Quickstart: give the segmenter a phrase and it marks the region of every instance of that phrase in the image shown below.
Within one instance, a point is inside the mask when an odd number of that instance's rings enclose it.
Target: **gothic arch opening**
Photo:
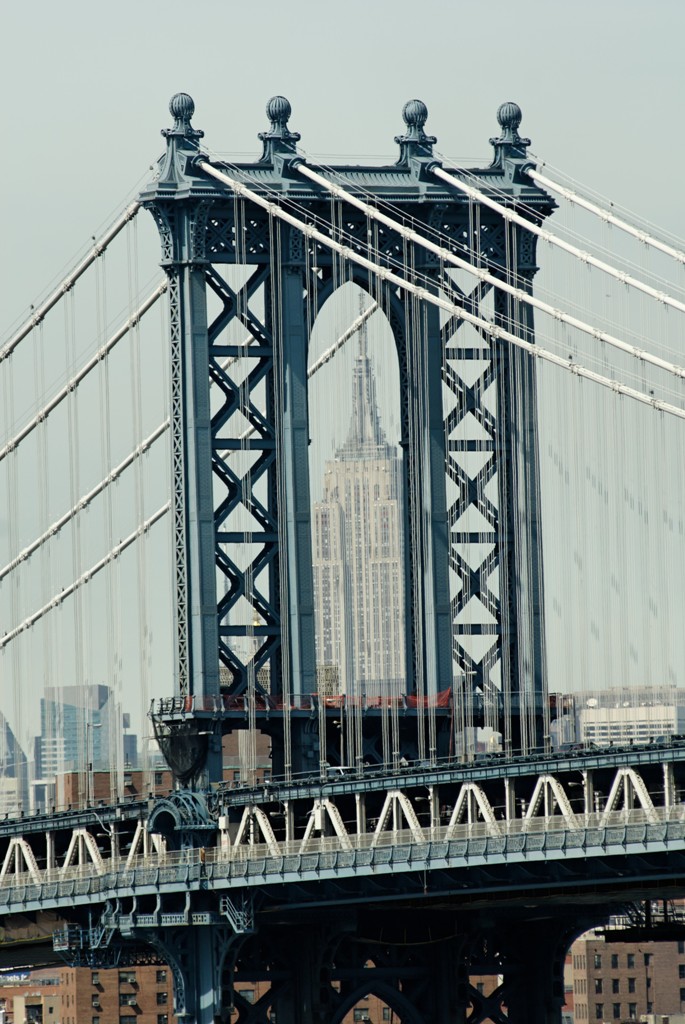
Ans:
[[[404,469],[401,442],[400,367],[391,323],[369,294],[356,284],[348,282],[336,289],[320,309],[312,330],[308,356],[310,445],[309,458],[312,511],[312,544],[316,640],[317,688],[323,701],[352,707],[394,699],[406,690],[405,535]],[[361,757],[360,736],[349,741]],[[336,729],[343,736],[342,714]]]

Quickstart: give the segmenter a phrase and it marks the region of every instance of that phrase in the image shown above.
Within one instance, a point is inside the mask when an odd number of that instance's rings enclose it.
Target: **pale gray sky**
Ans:
[[[532,139],[532,151],[543,160],[669,231],[685,237],[685,214],[679,193],[683,158],[682,109],[684,0],[657,0],[648,11],[645,0],[474,0],[421,0],[351,0],[338,4],[301,0],[237,3],[233,0],[167,0],[163,3],[75,1],[2,4],[0,67],[5,98],[0,223],[0,341],[19,320],[134,194],[163,148],[160,129],[169,126],[168,100],[175,91],[189,91],[197,104],[194,123],[211,149],[248,158],[261,152],[257,134],[268,127],[264,109],[268,97],[281,92],[293,103],[292,129],[301,133],[305,152],[353,162],[365,155],[397,155],[393,137],[402,131],[401,109],[406,100],[418,96],[429,105],[428,132],[438,137],[437,151],[468,164],[491,160],[488,139],[499,132],[495,114],[500,102],[514,99],[523,109],[522,133]],[[566,606],[549,616],[551,650],[592,634],[592,613],[570,625]],[[160,670],[159,649],[167,646],[163,626],[152,622],[149,664],[155,693],[170,693],[169,671]],[[138,630],[132,611],[110,630],[120,685],[128,679],[117,638]],[[550,564],[547,578],[564,590],[567,568]],[[563,437],[547,440],[543,457],[556,463]],[[140,283],[160,277],[153,265],[140,268]],[[25,666],[16,660],[11,676],[21,681]],[[104,643],[93,625],[92,648]],[[147,431],[155,426],[149,402]],[[619,613],[602,629],[614,630]],[[94,606],[108,601],[104,588]],[[84,565],[99,556],[86,552]],[[72,670],[66,654],[63,675]]]
[[[496,132],[495,110],[503,100],[514,99],[524,109],[522,132],[532,139],[533,151],[573,176],[652,220],[685,234],[685,219],[679,194],[683,150],[682,115],[685,4],[680,0],[573,0],[483,0],[467,3],[457,0],[350,0],[337,4],[305,0],[241,2],[234,0],[166,0],[163,5],[126,0],[112,4],[82,0],[3,4],[0,66],[5,98],[1,214],[0,336],[13,323],[131,191],[162,148],[159,129],[170,124],[167,102],[176,90],[190,91],[196,102],[196,126],[205,130],[207,143],[216,150],[258,153],[257,133],[267,127],[263,105],[274,92],[287,95],[293,106],[292,129],[302,132],[302,146],[313,154],[393,154],[404,102],[416,95],[429,105],[428,130],[439,137],[438,148],[453,157],[489,155],[488,138]]]

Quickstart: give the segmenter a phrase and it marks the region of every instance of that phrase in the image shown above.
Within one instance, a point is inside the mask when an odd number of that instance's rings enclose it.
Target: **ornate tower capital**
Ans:
[[[296,145],[301,137],[300,133],[289,131],[288,122],[292,112],[291,104],[285,96],[277,95],[269,100],[266,106],[266,113],[271,123],[270,128],[267,132],[259,133],[258,137],[263,143],[263,152],[261,158],[261,162],[273,163],[273,159],[276,154],[283,154],[292,155],[296,153]]]
[[[162,129],[161,134],[168,139],[178,136],[195,140],[203,137],[204,131],[193,129],[191,125],[191,119],[195,110],[195,104],[190,94],[179,92],[172,97],[169,104],[169,110],[174,118],[174,125],[169,129]]]
[[[531,140],[520,136],[518,130],[522,120],[522,112],[520,107],[512,101],[508,101],[500,105],[497,111],[497,118],[503,133],[497,138],[491,138],[490,142],[496,150],[493,165],[502,165],[503,161],[508,158],[526,159],[526,149]]]
[[[197,176],[192,167],[192,161],[197,157],[199,150],[199,141],[205,132],[193,128],[190,122],[195,110],[194,101],[189,94],[181,92],[172,97],[168,107],[175,121],[171,128],[162,129],[161,134],[167,139],[167,149],[161,161],[156,190],[161,191],[175,190],[178,185],[197,180]]]
[[[395,142],[400,145],[400,152],[399,165],[407,164],[412,157],[432,157],[432,147],[437,141],[436,137],[427,135],[423,130],[428,117],[427,105],[418,99],[413,99],[406,102],[401,113],[407,128],[406,134],[395,136]]]

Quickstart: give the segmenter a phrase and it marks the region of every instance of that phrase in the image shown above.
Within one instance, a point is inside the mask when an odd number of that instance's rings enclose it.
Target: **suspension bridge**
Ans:
[[[421,100],[407,102],[394,157],[362,166],[318,161],[301,150],[286,98],[271,98],[260,158],[240,164],[205,146],[189,95],[178,93],[155,175],[69,273],[0,342],[3,412],[0,459],[0,621],[1,723],[0,912],[4,917],[57,912],[64,921],[52,948],[69,963],[105,967],[160,959],[172,967],[177,1016],[201,1024],[236,1016],[240,1024],[338,1022],[372,992],[404,1023],[560,1020],[564,957],[572,937],[638,900],[683,895],[685,872],[685,725],[682,584],[684,564],[682,315],[685,308],[682,243],[544,165],[520,134],[521,110],[512,102],[500,106],[491,162],[470,170],[438,154]],[[468,984],[475,971],[501,977],[495,996],[487,999]],[[267,995],[250,1005],[233,988],[241,980],[268,982]],[[162,793],[160,751],[174,781]]]

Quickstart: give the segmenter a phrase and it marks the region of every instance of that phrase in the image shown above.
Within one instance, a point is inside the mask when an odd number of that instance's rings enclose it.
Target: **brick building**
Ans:
[[[237,729],[222,738],[223,781],[237,786],[246,783],[259,785],[271,777],[270,738],[261,732],[257,732],[253,750],[247,729]],[[55,807],[59,810],[86,805],[109,804],[117,800],[117,785],[113,784],[111,772],[104,770],[95,770],[90,781],[85,778],[84,773],[68,772],[57,776],[55,782]],[[122,780],[124,802],[169,795],[173,787],[172,774],[165,764],[161,762],[147,770],[125,767]]]
[[[32,972],[26,979],[13,976],[0,983],[0,1012],[4,1013],[5,1024],[118,1024],[169,1024],[177,1019],[172,1014],[173,998],[171,971],[165,966],[148,965],[114,970],[92,970],[88,968],[52,968]]]
[[[636,1021],[647,1015],[676,1015],[685,1010],[685,941],[671,942],[658,942],[612,943],[596,937],[585,937],[576,941],[571,948],[571,966],[573,986],[575,1024],[588,1024]]]

